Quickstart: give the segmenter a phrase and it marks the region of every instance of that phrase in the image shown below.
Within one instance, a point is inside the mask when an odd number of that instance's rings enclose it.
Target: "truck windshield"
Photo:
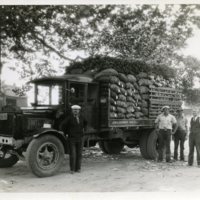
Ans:
[[[38,106],[39,105],[58,105],[62,103],[62,86],[60,85],[37,85],[36,94],[36,98]]]

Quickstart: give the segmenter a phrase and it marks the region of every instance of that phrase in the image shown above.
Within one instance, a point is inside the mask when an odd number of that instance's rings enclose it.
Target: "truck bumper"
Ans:
[[[0,145],[8,145],[13,146],[14,144],[14,139],[15,138],[11,137],[0,136]]]

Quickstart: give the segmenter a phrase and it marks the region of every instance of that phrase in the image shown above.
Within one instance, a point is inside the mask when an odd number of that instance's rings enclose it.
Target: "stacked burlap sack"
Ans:
[[[149,103],[149,89],[153,87],[171,87],[171,88],[175,87],[174,82],[169,80],[165,80],[162,76],[157,76],[153,74],[149,74],[142,72],[137,75],[118,73],[115,69],[109,68],[102,71],[94,75],[94,79],[103,82],[108,82],[110,89],[110,118],[123,119],[147,119],[149,114],[149,109],[148,111]]]

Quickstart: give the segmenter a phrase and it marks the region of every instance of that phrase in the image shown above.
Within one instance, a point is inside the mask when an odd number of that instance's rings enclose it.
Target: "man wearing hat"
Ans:
[[[158,131],[158,158],[157,158],[159,162],[163,161],[163,152],[165,145],[166,147],[166,162],[171,162],[171,152],[170,147],[171,139],[171,135],[175,133],[174,132],[173,129],[177,122],[175,117],[169,113],[169,106],[164,106],[162,109],[162,113],[156,118],[155,123],[156,124],[156,128]]]
[[[175,131],[174,138],[174,160],[177,160],[178,158],[178,151],[179,141],[180,143],[180,160],[183,161],[184,161],[184,143],[187,137],[188,127],[187,125],[188,121],[187,123],[187,118],[185,117],[183,113],[183,109],[181,108],[177,110],[177,118],[176,116],[177,124],[177,130]]]
[[[71,105],[72,113],[72,114],[66,117],[64,121],[61,124],[60,129],[66,134],[64,135],[68,135],[69,147],[70,167],[70,171],[73,175],[74,172],[80,172],[81,168],[82,150],[83,143],[82,138],[83,140],[83,132],[86,130],[87,122],[80,113],[81,107],[78,105],[73,105],[72,107]]]

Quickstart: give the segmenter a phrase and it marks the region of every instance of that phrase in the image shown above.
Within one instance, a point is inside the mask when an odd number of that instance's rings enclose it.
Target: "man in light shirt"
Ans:
[[[156,124],[156,128],[158,131],[158,160],[159,162],[163,161],[163,152],[165,145],[166,147],[166,162],[171,162],[171,151],[170,147],[171,139],[171,135],[175,133],[174,132],[173,129],[177,122],[175,117],[169,113],[169,106],[164,106],[162,109],[162,113],[156,118],[155,123]]]
[[[177,129],[174,135],[174,160],[177,160],[178,158],[178,151],[179,141],[180,143],[180,160],[183,161],[184,161],[184,143],[187,137],[188,129],[187,123],[188,123],[187,119],[184,115],[183,113],[183,109],[181,107],[177,112],[177,118],[176,116],[177,124]]]

